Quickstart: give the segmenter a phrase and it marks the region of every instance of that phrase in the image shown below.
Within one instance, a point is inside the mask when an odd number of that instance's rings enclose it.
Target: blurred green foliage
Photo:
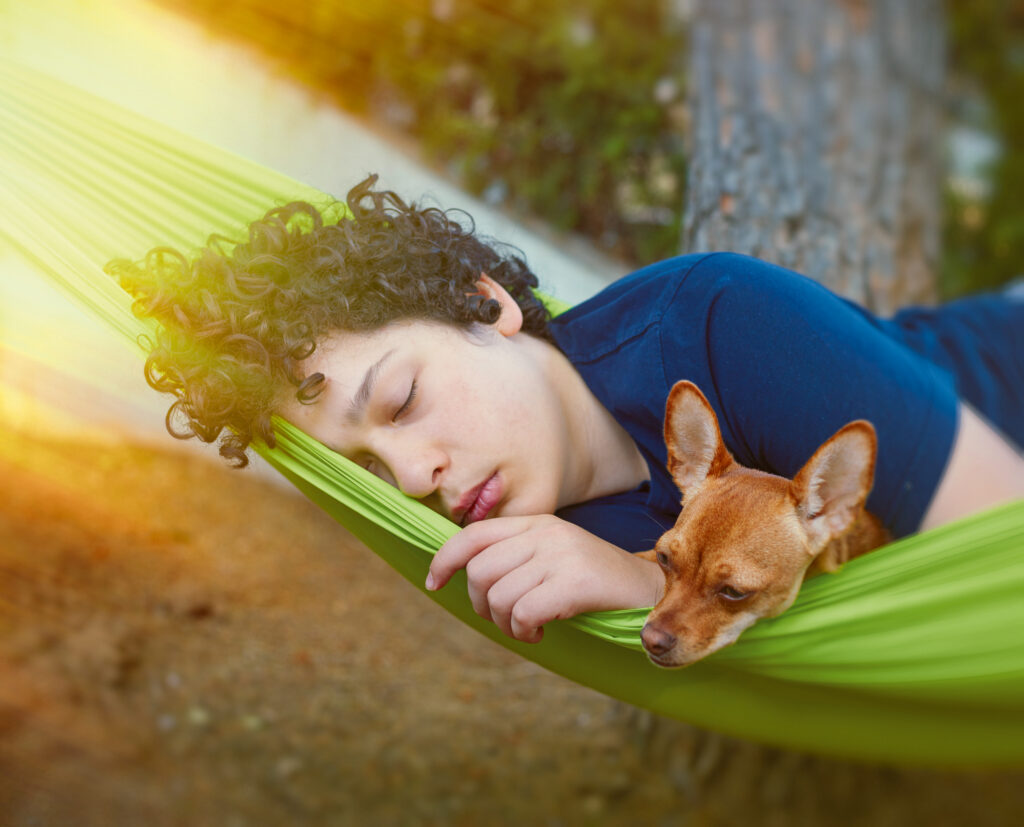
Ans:
[[[970,291],[994,287],[1024,273],[1024,4],[1018,0],[950,0],[947,5],[950,49],[950,72],[954,87],[952,121],[994,141],[997,150],[980,171],[975,187],[957,187],[955,175],[947,188],[941,285],[944,295],[950,297]]]
[[[667,0],[394,0],[384,3],[332,0],[163,0],[169,5],[196,14],[217,32],[254,45],[278,59],[287,71],[330,95],[345,108],[415,138],[431,160],[489,203],[541,218],[560,229],[584,233],[605,250],[637,264],[677,253],[685,180],[685,30],[670,14]],[[953,176],[946,190],[941,291],[947,296],[996,285],[1024,272],[1024,143],[1024,5],[1018,0],[947,2],[950,41],[950,120],[999,148],[984,168]]]
[[[686,172],[681,123],[684,92],[679,70],[683,63],[685,32],[673,24],[662,0],[502,0],[396,0],[386,3],[311,0],[301,3],[261,0],[168,0],[168,5],[194,13],[218,32],[254,44],[282,61],[287,70],[335,97],[346,108],[415,137],[433,162],[490,203],[542,218],[559,229],[584,233],[609,253],[640,262],[676,253]]]

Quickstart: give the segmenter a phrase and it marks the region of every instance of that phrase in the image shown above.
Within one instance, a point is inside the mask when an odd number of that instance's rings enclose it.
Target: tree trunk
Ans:
[[[751,254],[800,271],[879,313],[888,313],[902,305],[932,301],[935,296],[942,200],[941,93],[944,76],[944,28],[939,0],[700,0],[691,19],[690,96],[693,131],[682,247],[686,251],[722,249]]]

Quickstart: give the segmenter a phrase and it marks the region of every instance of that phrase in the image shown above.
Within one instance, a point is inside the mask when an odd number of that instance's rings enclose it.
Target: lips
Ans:
[[[465,526],[485,518],[500,500],[502,493],[502,487],[499,475],[495,473],[482,483],[464,494],[455,509],[453,515],[460,525]]]

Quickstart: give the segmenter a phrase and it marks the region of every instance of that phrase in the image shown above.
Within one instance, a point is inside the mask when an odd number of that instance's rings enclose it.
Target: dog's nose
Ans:
[[[677,639],[675,636],[649,623],[647,623],[643,628],[641,635],[642,642],[646,650],[652,654],[657,655],[662,655],[668,652],[675,646]]]

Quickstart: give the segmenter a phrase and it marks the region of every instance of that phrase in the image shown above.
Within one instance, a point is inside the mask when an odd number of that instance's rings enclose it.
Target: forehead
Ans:
[[[469,341],[469,336],[456,328],[447,325],[421,320],[401,320],[371,331],[358,332],[345,330],[332,331],[319,342],[313,354],[299,364],[304,375],[320,372],[333,382],[361,381],[366,371],[388,354],[401,355],[415,355],[427,358],[435,356],[440,357],[447,351]]]
[[[418,321],[402,321],[392,323],[376,330],[360,332],[345,330],[334,330],[319,341],[313,353],[299,363],[299,375],[304,378],[319,373],[326,379],[312,403],[299,401],[296,387],[290,384],[282,389],[278,410],[281,415],[315,437],[344,453],[343,445],[350,434],[343,415],[355,401],[360,388],[372,378],[369,385],[379,385],[383,377],[391,376],[397,365],[408,365],[412,358],[433,358],[431,354],[444,349],[443,343],[455,330],[446,326]]]
[[[760,473],[754,485],[746,478],[748,469],[741,469],[741,473],[728,475],[718,480],[709,480],[690,502],[686,502],[677,525],[693,549],[717,548],[746,553],[770,548],[772,543],[787,540],[795,527],[791,523],[795,518],[788,480]]]

